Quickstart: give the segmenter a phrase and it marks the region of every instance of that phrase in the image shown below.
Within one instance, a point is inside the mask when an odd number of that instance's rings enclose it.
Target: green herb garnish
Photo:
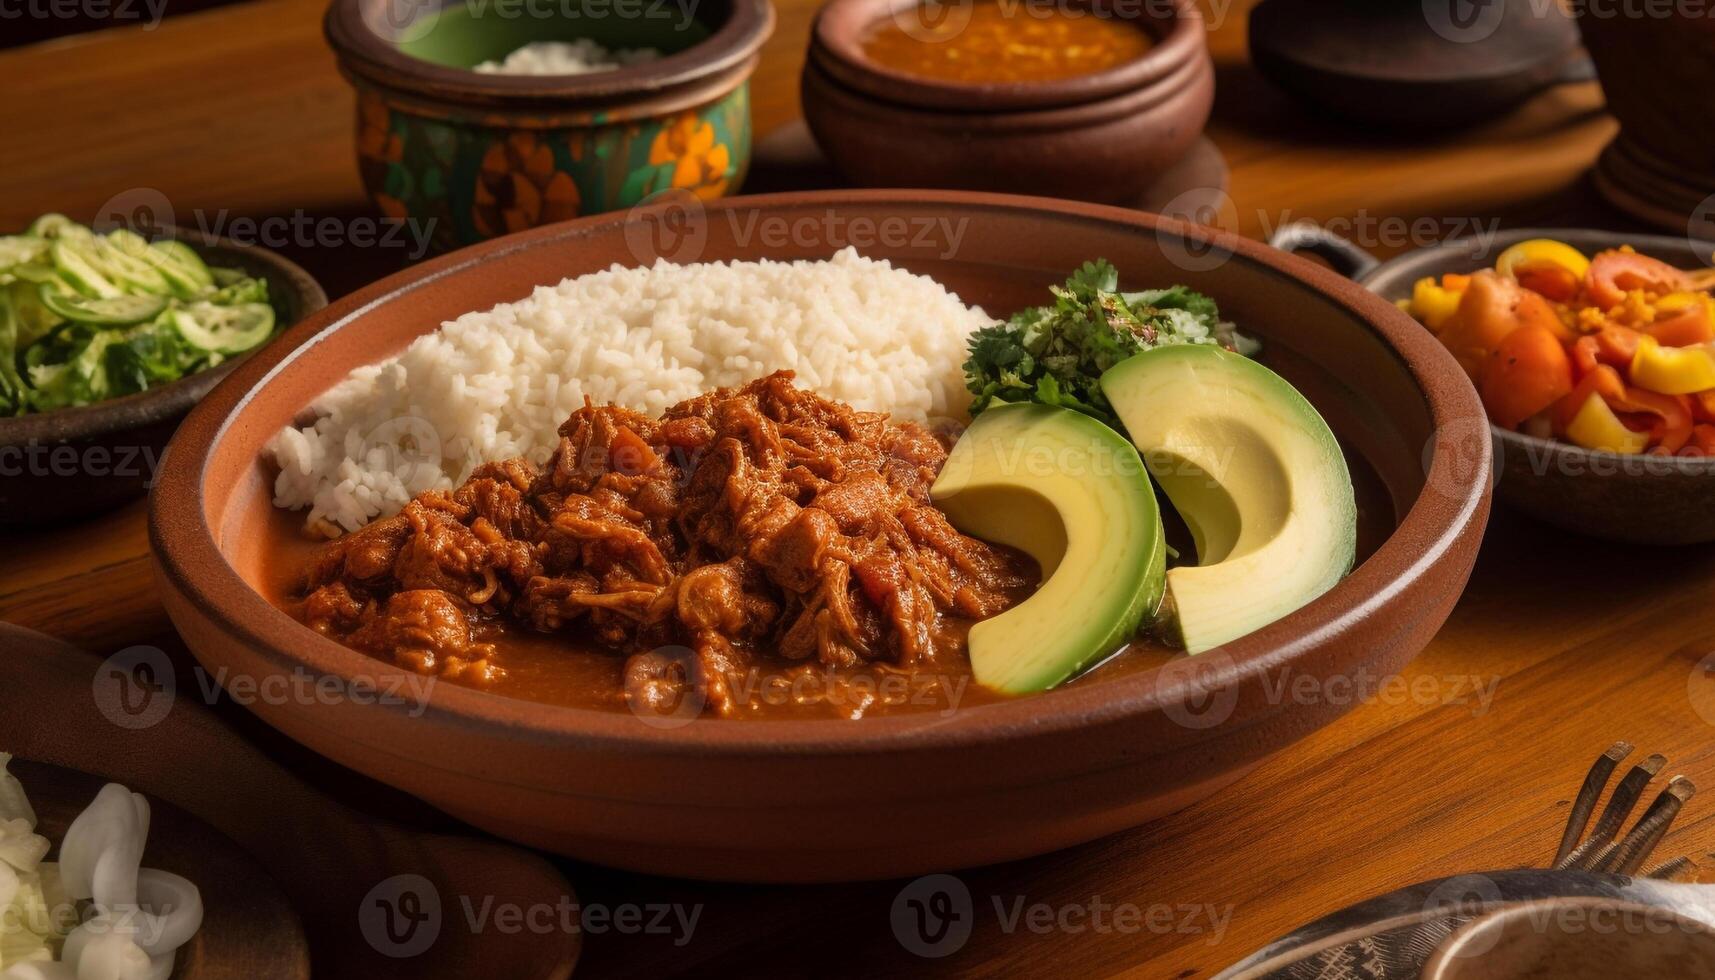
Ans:
[[[1061,287],[1052,287],[1053,304],[1019,310],[1008,321],[975,331],[969,342],[969,358],[964,365],[966,385],[975,397],[970,410],[973,415],[995,403],[1030,402],[1075,409],[1124,431],[1097,382],[1103,372],[1136,353],[1155,347],[1174,344],[1212,344],[1252,354],[1256,343],[1236,333],[1220,316],[1215,301],[1182,285],[1129,293],[1118,292],[1118,270],[1100,258],[1077,269]]]

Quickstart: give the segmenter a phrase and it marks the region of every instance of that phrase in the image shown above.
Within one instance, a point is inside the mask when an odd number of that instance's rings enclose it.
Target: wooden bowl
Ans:
[[[377,814],[355,812],[306,781],[306,775],[256,748],[218,712],[195,702],[208,679],[180,674],[174,693],[173,662],[160,650],[137,646],[104,661],[48,637],[0,623],[0,648],[7,656],[8,681],[0,687],[0,747],[19,756],[14,765],[54,842],[105,781],[116,781],[149,797],[154,815],[145,865],[183,874],[203,891],[206,918],[201,932],[181,953],[175,980],[304,980],[316,978],[456,978],[490,976],[536,980],[565,980],[582,949],[580,932],[469,926],[462,899],[479,906],[552,907],[577,900],[564,878],[543,859],[496,843],[416,831]],[[407,892],[416,896],[417,927],[405,921],[389,936],[375,901],[401,902]]]
[[[244,359],[237,357],[216,367],[146,391],[90,405],[16,417],[0,417],[0,525],[37,525],[95,514],[144,495],[156,477],[167,442],[183,416]],[[175,228],[173,237],[191,246],[210,264],[241,268],[249,275],[267,278],[279,324],[290,325],[328,305],[326,293],[307,272],[286,258],[260,247],[241,244],[192,229]]]
[[[852,183],[883,187],[936,187],[1019,192],[1112,203],[1133,201],[1183,157],[1201,135],[1213,103],[1214,75],[1203,18],[1191,0],[1120,7],[1159,39],[1146,55],[1103,72],[1051,82],[977,85],[928,80],[874,64],[863,52],[864,33],[897,10],[903,0],[831,0],[818,14],[801,83],[804,118],[828,158]]]
[[[776,19],[768,0],[716,0],[688,5],[643,2],[627,8],[598,0],[565,0],[555,16],[521,16],[517,4],[476,5],[442,0],[332,0],[324,28],[342,71],[358,91],[358,152],[361,177],[377,207],[390,217],[415,222],[437,252],[581,215],[629,208],[660,190],[679,189],[709,200],[738,191],[747,173],[752,150],[749,80]],[[471,66],[504,56],[528,41],[589,38],[609,49],[654,47],[666,57],[610,71],[575,75],[523,76],[476,73]]]
[[[668,250],[647,234],[648,216],[596,218],[524,234],[439,259],[366,289],[305,324],[218,389],[190,418],[172,448],[177,462],[153,495],[150,538],[165,607],[196,656],[210,669],[259,678],[295,671],[399,687],[406,674],[321,636],[277,609],[256,589],[284,533],[271,505],[272,472],[261,456],[266,440],[351,369],[389,355],[449,317],[527,296],[535,286],[615,264],[652,264],[662,250],[678,261],[823,258],[859,235],[868,254],[935,277],[966,299],[998,313],[1038,302],[1080,262],[1106,256],[1133,285],[1185,282],[1220,299],[1227,314],[1265,339],[1268,363],[1299,385],[1378,480],[1388,535],[1350,577],[1311,605],[1240,641],[1163,668],[953,712],[841,721],[728,722],[699,718],[669,729],[628,713],[551,707],[439,684],[409,710],[351,704],[256,706],[267,721],[314,749],[507,838],[608,865],[705,879],[818,882],[888,877],[1009,860],[1083,842],[1180,809],[1233,782],[1276,751],[1346,712],[1350,696],[1304,697],[1303,677],[1347,683],[1395,672],[1426,644],[1451,610],[1471,569],[1488,511],[1489,445],[1478,398],[1448,353],[1393,306],[1326,270],[1243,239],[1128,210],[1044,199],[950,192],[848,191],[739,198],[678,216]],[[880,227],[916,229],[912,234],[876,235]]]
[[[1659,545],[1695,544],[1715,541],[1715,510],[1708,506],[1709,495],[1715,491],[1715,459],[1616,454],[1494,428],[1497,494],[1502,501],[1545,523],[1594,537],[1628,543]],[[1365,271],[1358,280],[1390,301],[1409,297],[1418,278],[1491,267],[1501,251],[1519,241],[1543,237],[1559,239],[1588,254],[1625,244],[1681,268],[1698,268],[1715,256],[1715,244],[1680,238],[1593,230],[1521,229],[1501,233],[1485,246],[1475,240],[1457,240],[1404,255]]]

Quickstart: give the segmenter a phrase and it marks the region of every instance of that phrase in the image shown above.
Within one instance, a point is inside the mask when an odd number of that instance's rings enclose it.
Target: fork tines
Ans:
[[[1686,801],[1695,793],[1695,786],[1683,776],[1674,776],[1628,833],[1621,837],[1619,831],[1649,784],[1667,763],[1665,757],[1655,753],[1631,768],[1616,787],[1589,837],[1579,842],[1597,802],[1617,766],[1634,750],[1632,744],[1622,741],[1617,742],[1595,761],[1576,798],[1552,866],[1556,869],[1583,870],[1627,875],[1635,874],[1663,838]],[[1689,859],[1677,858],[1651,869],[1648,877],[1673,878],[1690,869]]]

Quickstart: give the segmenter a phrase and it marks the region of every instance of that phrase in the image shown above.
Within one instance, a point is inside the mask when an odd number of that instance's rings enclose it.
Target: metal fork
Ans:
[[[1216,980],[1422,980],[1427,962],[1463,928],[1502,910],[1523,907],[1552,909],[1563,904],[1587,908],[1593,904],[1652,908],[1701,924],[1715,936],[1715,886],[1684,884],[1697,871],[1689,857],[1675,857],[1638,874],[1696,788],[1684,776],[1673,776],[1623,837],[1620,831],[1667,760],[1657,753],[1636,764],[1619,780],[1588,837],[1584,835],[1614,773],[1635,748],[1622,740],[1596,759],[1575,799],[1557,850],[1547,868],[1523,868],[1462,875],[1419,883],[1364,901],[1300,927],[1217,975]],[[1469,887],[1479,883],[1475,898]]]
[[[1634,876],[1665,836],[1675,818],[1696,790],[1694,784],[1682,775],[1673,776],[1629,832],[1620,838],[1619,830],[1667,759],[1655,753],[1633,766],[1619,782],[1589,837],[1580,841],[1604,789],[1620,763],[1635,750],[1631,743],[1619,740],[1600,756],[1590,769],[1572,807],[1561,841],[1550,867],[1555,870],[1577,870]],[[1651,867],[1642,877],[1678,881],[1694,870],[1689,857],[1679,856]]]

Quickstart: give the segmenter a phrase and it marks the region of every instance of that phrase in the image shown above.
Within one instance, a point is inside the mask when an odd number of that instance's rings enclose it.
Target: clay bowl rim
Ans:
[[[215,366],[158,387],[87,405],[0,419],[0,446],[77,443],[160,424],[185,413],[261,347]],[[300,308],[296,320],[281,325],[263,348],[272,344],[292,327],[326,308],[329,300],[321,285],[304,269],[278,253],[261,246],[246,244],[190,228],[173,226],[163,235],[186,243],[207,261],[209,251],[243,255],[266,268],[271,287],[276,284],[293,297]]]
[[[863,49],[862,38],[875,26],[892,17],[898,8],[917,5],[920,0],[831,0],[818,11],[812,29],[809,63],[815,63],[828,77],[867,96],[907,107],[975,115],[991,112],[1079,106],[1153,88],[1207,57],[1207,31],[1195,0],[1167,0],[1170,17],[1142,14],[1127,21],[1166,25],[1164,31],[1149,30],[1155,43],[1141,56],[1099,72],[1046,82],[970,83],[934,79],[893,69],[872,61]]]
[[[902,104],[881,99],[868,92],[845,83],[818,59],[807,61],[800,76],[802,88],[817,87],[819,96],[837,104],[844,110],[897,120],[902,126],[987,135],[1012,135],[1074,131],[1136,116],[1177,95],[1179,91],[1163,94],[1150,89],[1131,90],[1098,101],[1065,105],[1028,106],[985,113],[969,113],[956,108]]]
[[[981,192],[861,190],[734,197],[709,204],[709,210],[877,205],[1033,213],[1150,235],[1162,232],[1210,246],[1340,306],[1391,349],[1416,381],[1430,416],[1435,449],[1420,493],[1381,547],[1339,585],[1310,605],[1210,655],[1194,682],[1201,685],[1249,685],[1372,615],[1404,586],[1426,574],[1473,530],[1480,532],[1490,484],[1489,444],[1479,441],[1476,467],[1455,455],[1463,420],[1483,417],[1475,391],[1449,354],[1405,314],[1354,282],[1308,262],[1232,234],[1119,207]],[[205,486],[211,459],[255,395],[331,332],[350,328],[422,285],[549,242],[572,241],[626,222],[625,212],[560,223],[465,248],[375,283],[308,319],[216,389],[181,426],[171,448],[178,465],[168,468],[151,493],[149,530],[158,575],[225,635],[237,639],[283,670],[307,670],[343,678],[404,679],[404,670],[350,649],[300,624],[251,587],[224,556],[205,515],[216,489]],[[544,705],[447,684],[437,685],[425,706],[389,704],[397,714],[421,713],[414,723],[500,730],[509,738],[550,741],[644,757],[683,754],[753,758],[808,754],[846,756],[1000,743],[1074,731],[1128,717],[1162,712],[1163,704],[1181,700],[1191,677],[1177,677],[1164,698],[1159,669],[1096,685],[1072,687],[955,712],[951,717],[903,715],[860,720],[701,721],[675,731],[652,728],[630,713]],[[1205,731],[1183,730],[1188,744],[1234,730],[1225,726]],[[1247,726],[1286,708],[1278,706],[1247,719]]]
[[[752,61],[773,31],[777,17],[770,0],[730,0],[730,15],[704,40],[654,61],[596,73],[528,76],[481,73],[413,57],[369,27],[363,10],[389,4],[397,0],[331,0],[323,19],[324,35],[342,68],[374,87],[409,93],[441,101],[494,107],[538,108],[545,104],[569,106],[605,101],[639,100],[672,89],[686,88],[723,75]]]
[[[1715,242],[1658,234],[1636,234],[1592,228],[1535,228],[1508,229],[1495,235],[1485,252],[1481,241],[1467,236],[1397,255],[1367,271],[1356,281],[1390,302],[1408,295],[1397,288],[1424,276],[1457,271],[1475,261],[1493,262],[1495,252],[1517,242],[1540,238],[1563,240],[1589,253],[1592,247],[1572,240],[1603,241],[1602,249],[1630,245],[1642,252],[1679,252],[1694,255],[1715,255]],[[1715,475],[1715,457],[1652,456],[1648,454],[1625,454],[1589,449],[1558,440],[1544,439],[1490,424],[1490,432],[1504,447],[1502,459],[1515,450],[1526,458],[1545,460],[1552,466],[1558,461],[1577,460],[1589,469],[1612,471],[1616,479],[1632,476],[1703,477]],[[1412,321],[1427,336],[1429,332]]]

